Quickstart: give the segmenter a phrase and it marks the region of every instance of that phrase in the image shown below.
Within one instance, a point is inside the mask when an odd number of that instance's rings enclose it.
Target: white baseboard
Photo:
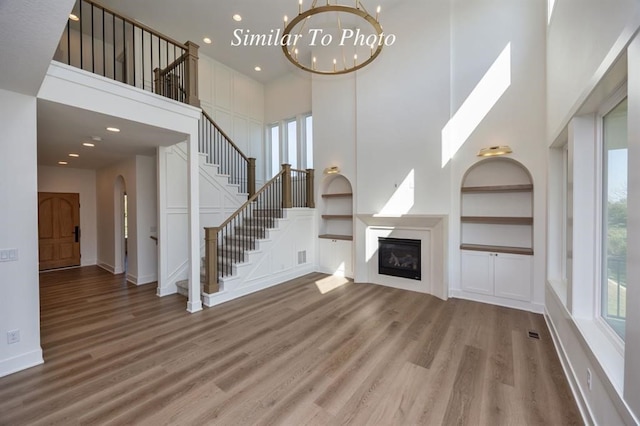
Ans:
[[[449,297],[456,298],[501,306],[505,307],[533,312],[533,313],[544,314],[545,310],[545,306],[541,304],[501,298],[497,297],[473,293],[471,293],[456,289],[451,289],[449,292]]]
[[[94,259],[81,259],[81,266],[92,266],[97,264],[97,259],[93,258]]]
[[[15,357],[0,361],[0,378],[34,366],[45,363],[42,356],[42,350],[38,349]]]
[[[140,277],[138,277],[132,274],[127,274],[127,281],[128,281],[137,286],[146,284],[151,283],[157,281],[157,276],[155,275],[148,275]]]
[[[99,262],[98,261],[97,266],[113,274],[115,274],[115,267],[105,263]]]

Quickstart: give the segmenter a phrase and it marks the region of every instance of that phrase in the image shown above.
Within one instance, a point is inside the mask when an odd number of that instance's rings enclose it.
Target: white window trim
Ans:
[[[296,159],[295,163],[297,169],[306,169],[310,168],[307,162],[306,118],[314,116],[311,111],[306,113],[297,115],[275,122],[269,123],[266,127],[267,139],[269,142],[268,152],[271,157],[273,146],[273,142],[271,138],[271,128],[278,125],[279,131],[279,151],[280,164],[285,163],[292,164],[289,153],[288,123],[292,122],[296,122]],[[280,171],[280,165],[277,170],[271,170],[271,177]],[[273,159],[270,157],[269,168],[273,169]]]
[[[595,251],[597,262],[595,263],[596,283],[594,290],[595,294],[594,320],[595,324],[604,335],[618,353],[624,358],[624,354],[625,342],[611,327],[604,319],[602,313],[603,257],[603,250],[604,234],[606,230],[604,220],[604,199],[603,180],[605,171],[604,160],[604,116],[614,109],[615,107],[627,97],[627,85],[626,80],[602,105],[596,113],[596,153],[595,157],[596,165],[596,180],[598,183],[596,197],[596,205],[600,207],[596,210],[596,221],[597,227],[600,231],[595,235]]]

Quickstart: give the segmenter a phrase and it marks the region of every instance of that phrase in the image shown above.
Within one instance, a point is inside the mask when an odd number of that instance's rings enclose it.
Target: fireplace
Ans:
[[[421,240],[410,239],[388,238],[378,237],[378,273],[382,275],[387,275],[417,280],[421,280]]]

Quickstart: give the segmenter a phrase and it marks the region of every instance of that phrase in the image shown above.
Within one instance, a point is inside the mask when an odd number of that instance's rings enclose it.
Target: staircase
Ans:
[[[220,278],[220,283],[224,288],[224,282],[232,281],[237,278],[239,271],[250,262],[252,256],[260,253],[262,245],[270,240],[270,232],[278,231],[279,219],[283,219],[283,209],[264,209],[260,210],[253,210],[251,217],[244,218],[242,224],[235,226],[232,234],[225,236],[224,242],[220,247],[225,249],[219,250],[217,260],[221,273],[225,278]],[[206,257],[201,257],[201,291],[206,294],[204,287],[206,280]],[[188,297],[188,279],[177,282],[178,293]]]

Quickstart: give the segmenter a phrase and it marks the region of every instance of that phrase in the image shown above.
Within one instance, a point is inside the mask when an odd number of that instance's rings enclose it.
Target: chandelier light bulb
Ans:
[[[376,21],[379,21],[379,15],[381,11],[381,7],[379,4],[376,10]]]
[[[284,31],[281,37],[281,47],[286,59],[299,68],[313,73],[327,75],[343,74],[353,72],[366,66],[375,60],[382,51],[383,46],[390,46],[394,44],[396,39],[395,34],[385,34],[378,20],[381,7],[378,5],[376,15],[369,14],[360,0],[352,0],[348,5],[337,0],[333,1],[325,0],[326,5],[317,5],[317,0],[310,2],[298,0],[298,15],[291,19],[285,14],[284,19]],[[325,47],[329,46],[334,47],[330,57],[334,56],[333,68],[318,66],[317,58],[312,55],[307,56],[308,51],[303,48],[299,51],[295,46],[299,38],[306,29],[308,33],[311,47],[320,46]],[[353,43],[354,51],[359,47],[370,48],[372,53],[367,57],[361,54],[362,59],[358,60],[358,55],[353,55],[353,63],[346,59],[344,43]],[[330,19],[319,19],[318,24],[326,28],[307,28],[306,20],[319,15]],[[342,26],[342,17],[346,15],[354,15],[344,18],[350,21],[357,19],[362,21],[370,27],[361,29],[359,23],[349,23],[349,29]],[[336,37],[330,32],[335,28],[330,21],[331,16],[337,18],[337,27],[342,33],[340,37]],[[337,61],[338,56],[342,56],[342,66],[338,70]],[[311,3],[306,11],[302,7],[305,3]],[[336,44],[339,50],[341,46],[342,53],[335,53]],[[311,58],[301,62],[301,58]],[[315,39],[319,35],[319,40]]]

